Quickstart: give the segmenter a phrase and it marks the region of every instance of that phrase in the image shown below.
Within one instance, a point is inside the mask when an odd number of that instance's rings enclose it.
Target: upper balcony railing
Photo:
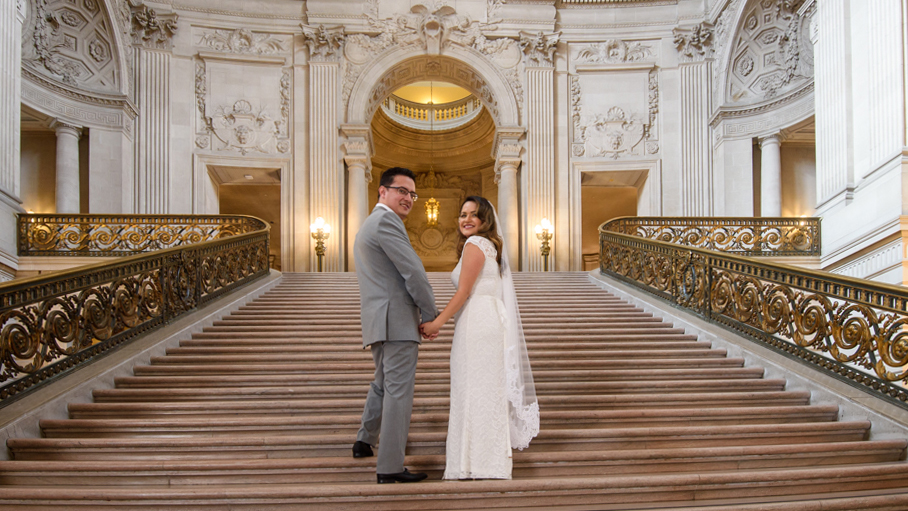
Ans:
[[[383,111],[392,119],[400,124],[411,128],[428,131],[433,130],[437,131],[455,128],[464,124],[475,118],[483,108],[480,100],[472,95],[457,101],[443,104],[425,104],[413,102],[391,95],[382,104]]]
[[[142,334],[158,328],[231,290],[268,274],[269,225],[255,218],[240,216],[164,216],[22,215],[19,220],[19,246],[21,255],[95,255],[124,256],[116,260],[0,284],[0,408],[40,383],[70,370]]]
[[[607,231],[628,234],[644,238],[746,256],[820,256],[820,225],[819,218],[756,217],[752,218],[686,217],[622,217],[607,222],[604,227]]]
[[[764,244],[757,253],[749,243],[742,252],[736,245],[702,238],[661,237],[653,230],[630,228],[634,224],[673,224],[677,219],[646,218],[608,222],[600,227],[600,271],[629,283],[706,319],[749,337],[787,355],[804,361],[869,392],[908,407],[908,295],[908,289],[844,276],[735,255],[735,251],[757,255],[772,255]],[[788,227],[780,226],[779,239],[799,240],[791,246],[804,247],[802,251],[789,251],[785,243],[769,244],[781,248],[780,253],[811,255],[819,245],[819,225],[815,232],[815,241],[800,238],[794,224],[808,226],[813,219],[792,219]],[[746,219],[686,218],[687,226],[721,224],[745,227]],[[766,232],[768,219],[752,219],[752,230]],[[686,246],[689,239],[695,246]]]

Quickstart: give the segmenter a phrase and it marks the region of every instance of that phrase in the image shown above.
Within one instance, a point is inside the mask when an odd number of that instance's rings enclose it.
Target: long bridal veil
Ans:
[[[507,394],[509,403],[510,435],[511,447],[521,450],[527,447],[532,439],[539,433],[540,425],[539,408],[517,301],[513,278],[508,259],[506,243],[502,231],[502,225],[495,210],[495,220],[498,235],[502,241],[501,253],[502,257],[501,270],[503,301],[506,313],[505,324],[505,355]]]

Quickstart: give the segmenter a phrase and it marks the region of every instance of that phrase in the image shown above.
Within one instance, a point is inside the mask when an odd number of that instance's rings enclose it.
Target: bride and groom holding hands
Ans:
[[[451,276],[457,291],[440,314],[423,265],[411,245],[403,222],[417,198],[414,173],[398,166],[384,172],[380,181],[378,203],[355,237],[354,256],[361,297],[361,315],[364,347],[370,347],[375,365],[375,377],[368,392],[360,427],[353,449],[353,457],[373,457],[372,447],[380,443],[376,465],[377,483],[416,482],[427,478],[425,473],[410,472],[403,466],[412,410],[418,350],[421,339],[433,341],[444,324],[454,316],[456,320],[450,358],[450,406],[444,479],[510,479],[512,468],[511,448],[524,449],[539,432],[539,410],[516,300],[514,286],[497,215],[488,200],[475,196],[465,198],[458,220],[460,259]]]

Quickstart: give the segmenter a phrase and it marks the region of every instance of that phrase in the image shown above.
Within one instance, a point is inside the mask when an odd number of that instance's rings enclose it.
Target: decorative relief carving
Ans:
[[[215,30],[205,34],[200,38],[198,45],[207,47],[216,51],[240,54],[270,55],[287,52],[284,42],[279,38],[271,34],[256,33],[244,28],[233,30]]]
[[[487,39],[483,32],[497,29],[496,23],[479,23],[464,15],[458,15],[453,8],[436,3],[433,9],[420,5],[413,6],[409,13],[396,15],[382,20],[378,16],[378,0],[369,0],[364,10],[370,26],[379,35],[353,34],[347,36],[344,55],[347,59],[343,87],[343,102],[347,102],[357,79],[366,65],[389,48],[417,47],[429,54],[437,54],[451,44],[475,50],[487,57],[511,78],[517,78],[512,84],[516,90],[522,90],[522,78],[519,73],[509,72],[520,63],[521,53],[516,41],[507,38]],[[518,106],[522,108],[522,94],[514,93],[518,98]]]
[[[111,43],[113,39],[106,18],[96,4],[93,10],[65,0],[37,0],[32,4],[31,13],[23,29],[22,63],[27,68],[43,76],[67,85],[89,91],[119,92],[120,74],[116,65],[111,65]]]
[[[520,39],[518,44],[525,57],[525,62],[527,66],[542,67],[552,67],[554,64],[553,60],[556,47],[560,39],[561,32],[545,35],[541,31],[534,34],[520,32]]]
[[[572,123],[573,127],[572,138],[573,142],[572,147],[572,154],[577,157],[585,155],[585,149],[583,143],[583,128],[581,124],[582,108],[582,92],[579,77],[575,75],[570,77],[571,102],[572,108]]]
[[[281,107],[279,120],[273,120],[265,111],[264,106],[254,111],[251,103],[243,99],[237,101],[230,107],[220,106],[214,116],[207,116],[207,68],[204,60],[196,63],[195,86],[196,104],[200,122],[200,129],[196,134],[195,143],[198,148],[222,151],[235,151],[245,155],[251,152],[270,153],[288,153],[292,147],[289,138],[290,114],[290,100],[292,92],[292,73],[288,68],[283,71],[280,82]],[[221,142],[220,147],[214,147],[211,142],[211,135]]]
[[[617,160],[621,155],[632,154],[640,154],[642,148],[640,144],[645,138],[648,126],[638,120],[632,115],[627,115],[620,107],[613,107],[604,115],[597,115],[588,120],[583,126],[585,151],[586,156],[609,156]]]
[[[690,62],[703,60],[712,56],[713,44],[713,27],[707,23],[701,23],[690,28],[685,29],[677,28],[673,29],[674,43],[681,57],[682,61]]]
[[[155,10],[143,5],[131,6],[131,31],[133,43],[147,48],[168,50],[172,48],[172,39],[177,30],[178,15],[174,13],[163,14],[159,15]]]
[[[648,79],[649,95],[649,122],[645,129],[645,138],[648,140],[645,146],[647,154],[657,154],[659,151],[657,122],[659,110],[659,88],[658,73],[655,68],[650,71]]]
[[[493,22],[493,20],[498,20],[496,17],[501,8],[504,4],[506,0],[488,0],[487,5],[486,18],[489,23]]]
[[[345,36],[343,26],[326,27],[325,25],[319,25],[315,27],[304,25],[299,25],[303,28],[304,39],[310,51],[310,61],[322,62],[335,61],[341,59]]]
[[[798,15],[798,8],[803,2],[799,0],[767,0],[753,5],[745,16],[745,24],[735,44],[735,61],[721,71],[726,74],[726,101],[733,103],[750,103],[761,102],[796,90],[813,77],[813,48],[810,39],[810,10],[806,8],[803,16]]]
[[[607,64],[637,62],[646,61],[654,58],[654,53],[652,47],[644,45],[638,42],[627,42],[620,40],[608,40],[601,43],[593,44],[582,47],[577,51],[574,58],[577,63]]]

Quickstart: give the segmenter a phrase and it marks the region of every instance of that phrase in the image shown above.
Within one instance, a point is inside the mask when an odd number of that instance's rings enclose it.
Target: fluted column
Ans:
[[[135,212],[142,214],[166,213],[170,212],[172,111],[171,96],[171,85],[172,38],[177,29],[177,14],[159,12],[144,5],[132,6],[132,32],[136,73],[136,100],[139,111],[135,141],[136,197]]]
[[[556,221],[555,201],[554,112],[554,53],[561,33],[545,35],[521,33],[519,45],[524,51],[527,77],[526,88],[526,123],[527,127],[526,144],[526,167],[523,173],[523,178],[526,184],[524,235],[526,239],[525,266],[521,269],[529,271],[543,271],[543,259],[533,232],[535,225],[545,218],[552,222]],[[555,267],[554,252],[550,256],[551,268]]]
[[[310,51],[309,60],[309,130],[310,218],[323,217],[339,235],[332,235],[325,243],[326,251],[323,263],[324,271],[331,272],[344,271],[344,252],[345,241],[341,235],[344,220],[343,189],[343,165],[338,147],[340,81],[339,77],[343,43],[343,27],[328,28],[324,26],[312,27],[303,25],[304,37]],[[311,267],[316,268],[315,250],[311,254]]]
[[[520,268],[519,264],[520,242],[520,221],[518,203],[519,192],[517,175],[521,161],[520,155],[522,149],[519,140],[523,133],[521,128],[499,128],[497,133],[492,156],[496,159],[495,172],[495,181],[498,185],[498,213],[502,231],[508,250],[507,257],[512,270],[516,271]]]
[[[0,190],[15,201],[19,201],[20,137],[21,86],[20,82],[21,70],[21,30],[24,17],[24,2],[16,1],[5,1],[0,8],[0,119],[4,128],[0,134]]]
[[[776,217],[781,216],[781,153],[780,149],[781,139],[780,134],[774,134],[760,139],[761,157],[761,217]]]
[[[712,177],[712,163],[708,124],[711,106],[712,28],[707,24],[700,24],[693,27],[674,29],[674,37],[679,54],[681,118],[679,130],[681,134],[681,165],[680,194],[682,214],[686,216],[710,216],[714,214],[712,194],[716,192]]]
[[[65,123],[55,122],[53,127],[56,133],[56,214],[80,214],[79,165],[79,140],[81,136],[81,128]]]

